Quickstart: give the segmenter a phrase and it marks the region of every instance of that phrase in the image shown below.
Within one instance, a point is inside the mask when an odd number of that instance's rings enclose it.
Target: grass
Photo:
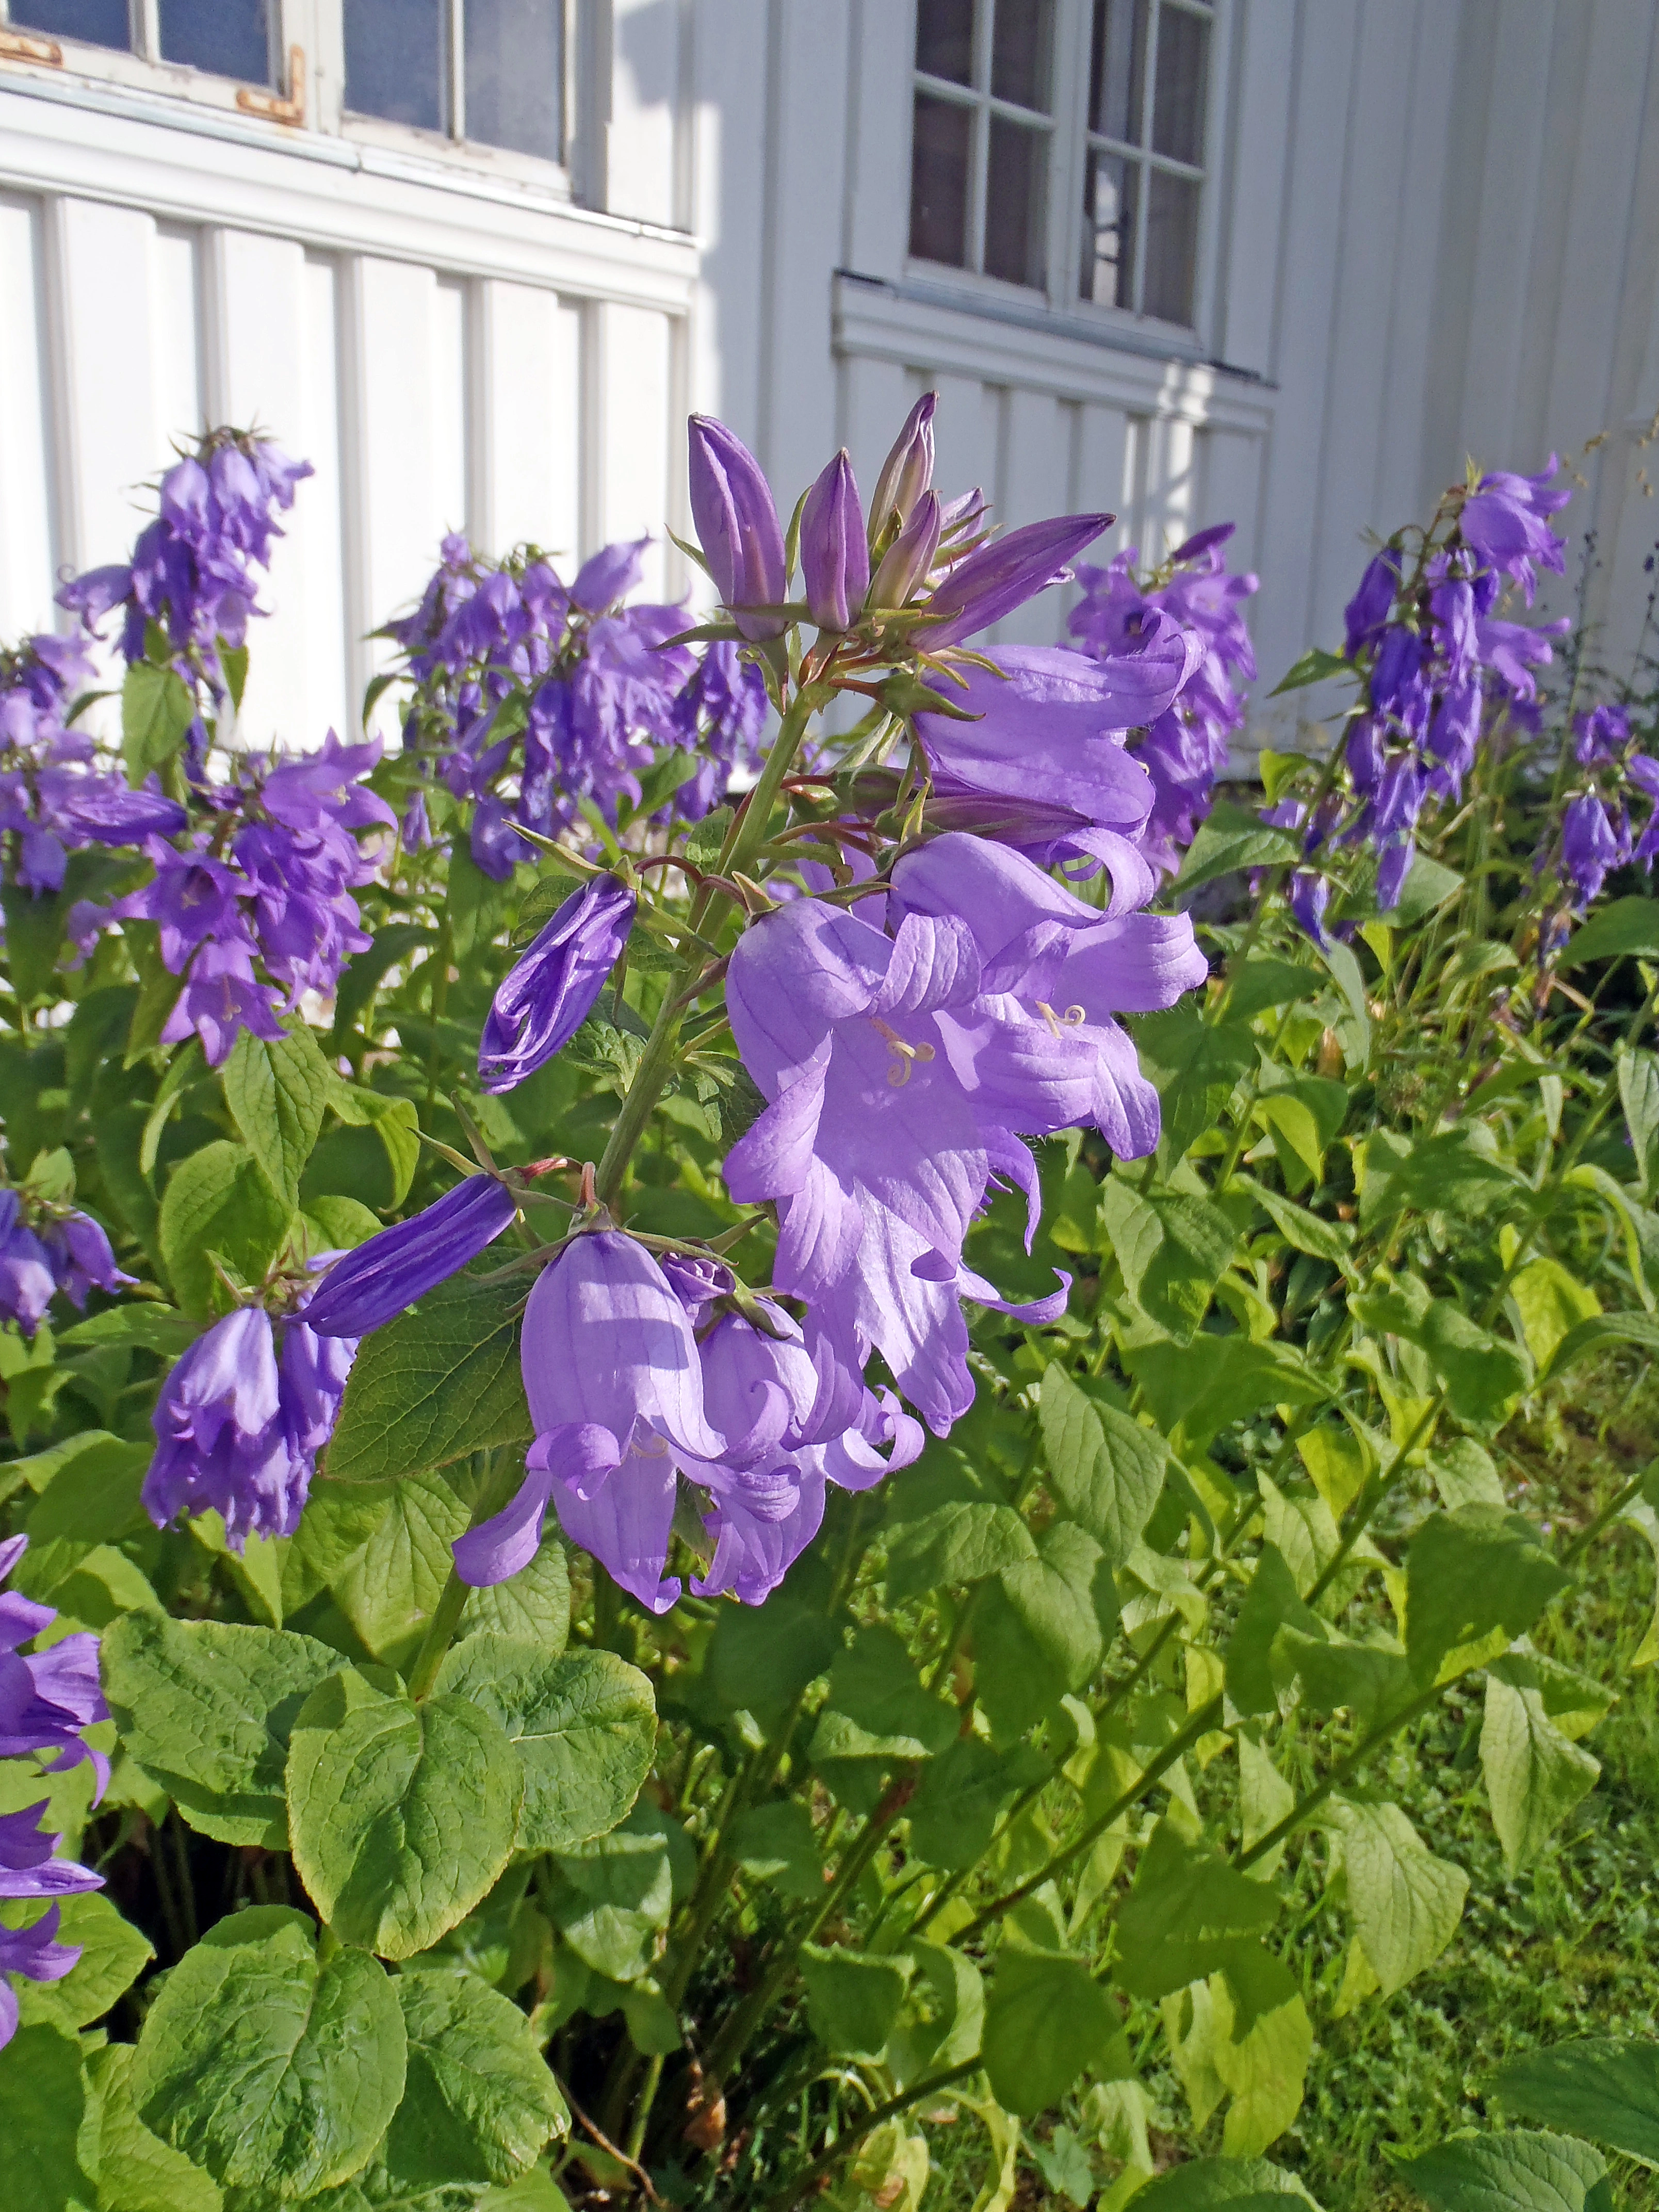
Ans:
[[[1395,2175],[1395,2164],[1459,2130],[1502,2124],[1504,2115],[1490,2087],[1502,2063],[1528,2050],[1589,2034],[1659,2038],[1659,1669],[1631,1665],[1655,1613],[1655,1559],[1639,1532],[1615,1523],[1582,1561],[1581,1580],[1536,1632],[1540,1648],[1601,1682],[1618,1699],[1586,1744],[1603,1765],[1600,1782],[1527,1869],[1509,1877],[1486,1807],[1478,1765],[1479,1705],[1436,1714],[1370,1778],[1402,1806],[1430,1848],[1467,1869],[1470,1893],[1459,1933],[1435,1964],[1389,2002],[1373,1999],[1342,2021],[1330,2017],[1349,1933],[1340,1909],[1328,1905],[1297,1938],[1296,1960],[1312,2000],[1316,2039],[1301,2113],[1268,2155],[1297,2173],[1326,2212],[1423,2212],[1422,2201]],[[1659,1447],[1659,1381],[1650,1373],[1631,1395],[1613,1368],[1588,1381],[1548,1427],[1522,1432],[1507,1474],[1526,1491],[1520,1501],[1559,1537],[1569,1535]],[[983,2139],[965,2120],[929,2130],[936,2171],[928,2202],[941,2212],[965,2212],[988,2174]],[[1158,2107],[1154,2146],[1163,2161],[1219,2149],[1218,2118],[1194,2141],[1182,2093],[1154,2031],[1146,2085]],[[1610,2158],[1617,2212],[1652,2212],[1656,2178],[1629,2160]],[[1016,2202],[1021,2212],[1063,2204],[1024,2159]]]

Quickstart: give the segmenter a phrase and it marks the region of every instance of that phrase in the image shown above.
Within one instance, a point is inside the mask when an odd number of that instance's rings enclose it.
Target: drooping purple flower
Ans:
[[[58,1981],[73,1969],[82,1954],[82,1947],[60,1943],[56,1939],[62,1908],[54,1903],[40,1918],[23,1929],[14,1930],[0,1927],[0,2049],[9,2044],[15,2033],[19,2019],[18,1997],[4,1976],[15,1973],[38,1984]]]
[[[509,1225],[517,1208],[512,1190],[492,1176],[470,1176],[418,1215],[380,1231],[335,1262],[305,1307],[305,1322],[319,1335],[357,1339],[384,1325],[441,1282],[461,1270]]]
[[[158,1527],[179,1516],[218,1510],[232,1547],[240,1551],[251,1534],[273,1538],[294,1534],[307,1496],[318,1453],[331,1433],[356,1343],[322,1342],[303,1320],[289,1319],[276,1326],[264,1309],[242,1307],[212,1325],[179,1360],[164,1383],[151,1419],[158,1442],[142,1492],[144,1507]]]
[[[77,1211],[42,1223],[41,1240],[58,1287],[77,1310],[83,1310],[90,1291],[94,1287],[110,1294],[135,1284],[137,1279],[118,1268],[107,1235],[100,1224],[83,1212]]]
[[[602,615],[639,585],[642,573],[644,551],[651,542],[648,533],[636,540],[609,545],[590,557],[579,570],[568,592],[571,604],[586,613]]]
[[[1522,586],[1528,606],[1533,603],[1538,568],[1559,574],[1565,573],[1565,542],[1550,526],[1548,518],[1570,503],[1571,487],[1551,489],[1560,465],[1553,453],[1544,470],[1532,477],[1498,471],[1482,477],[1475,492],[1465,499],[1458,522],[1463,539],[1492,571]]]
[[[922,632],[926,649],[932,653],[988,629],[1051,584],[1064,580],[1070,562],[1115,520],[1108,513],[1060,517],[1025,526],[968,554],[950,568],[928,602],[930,611],[945,618]]]
[[[10,1590],[0,1590],[0,1758],[33,1757],[50,1768],[73,1765],[86,1758],[94,1766],[99,1796],[108,1783],[109,1761],[84,1741],[85,1729],[109,1717],[99,1678],[97,1636],[84,1632],[64,1637],[45,1650],[25,1655],[19,1647],[39,1638],[58,1618],[56,1610]],[[0,1542],[0,1583],[8,1579],[27,1547],[28,1537],[21,1535]]]
[[[1575,903],[1581,908],[1589,905],[1599,895],[1607,872],[1620,861],[1619,842],[1601,799],[1594,792],[1584,792],[1570,802],[1565,812],[1561,841],[1561,870],[1574,890]]]
[[[34,1231],[23,1221],[20,1195],[15,1189],[0,1189],[0,1319],[15,1323],[26,1338],[32,1338],[46,1310],[57,1285],[50,1255]]]
[[[1628,744],[1632,733],[1629,709],[1620,705],[1603,702],[1575,719],[1576,757],[1582,766],[1614,759]]]
[[[800,555],[805,600],[813,621],[826,630],[845,631],[861,607],[870,582],[870,562],[864,517],[848,453],[843,448],[828,463],[807,494],[801,518]]]
[[[524,1381],[537,1433],[519,1495],[502,1512],[461,1538],[453,1547],[458,1573],[474,1587],[495,1584],[518,1571],[534,1555],[550,1499],[568,1536],[603,1561],[613,1579],[655,1612],[666,1611],[679,1596],[680,1583],[663,1574],[675,1504],[677,1465],[683,1461],[719,1462],[724,1441],[704,1416],[701,1363],[688,1312],[652,1255],[630,1237],[601,1231],[572,1237],[539,1276],[526,1308],[521,1338]]]
[[[628,939],[637,905],[635,895],[614,875],[592,878],[564,901],[498,987],[483,1028],[479,1053],[479,1075],[485,1089],[497,1094],[514,1088],[560,1050],[585,1019]]]
[[[937,405],[937,393],[929,390],[915,403],[878,476],[867,523],[872,544],[883,534],[896,513],[902,526],[908,519],[918,500],[931,488],[934,459],[933,417]]]
[[[699,757],[696,773],[676,793],[671,807],[687,821],[702,819],[724,799],[733,769],[750,769],[758,765],[769,709],[760,668],[741,659],[738,647],[729,640],[711,641],[691,677],[673,702],[672,721],[676,742]]]
[[[781,635],[787,626],[785,617],[744,611],[781,604],[786,586],[785,548],[773,495],[757,461],[734,434],[713,418],[693,415],[689,430],[690,502],[698,538],[722,602],[731,611],[743,635],[757,641]]]
[[[1328,878],[1314,869],[1297,869],[1292,874],[1287,899],[1293,918],[1307,936],[1322,947],[1329,943],[1323,925],[1323,917],[1328,903],[1331,886]]]
[[[0,1815],[0,1900],[60,1897],[104,1887],[104,1877],[91,1869],[55,1855],[62,1837],[42,1830],[40,1824],[50,1804],[44,1799],[21,1810]]]
[[[1351,660],[1374,647],[1389,618],[1401,580],[1401,556],[1391,545],[1379,553],[1367,564],[1358,587],[1345,611],[1345,653]]]

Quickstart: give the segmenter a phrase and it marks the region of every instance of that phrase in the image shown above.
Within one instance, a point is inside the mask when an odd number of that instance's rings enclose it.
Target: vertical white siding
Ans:
[[[47,309],[43,264],[42,222],[38,204],[24,198],[0,195],[0,419],[6,429],[0,440],[0,637],[52,627],[54,546],[49,457],[54,443],[51,417]]]
[[[485,429],[475,524],[482,546],[498,555],[522,540],[537,543],[569,567],[580,535],[580,314],[552,292],[493,279],[482,283],[477,416]]]

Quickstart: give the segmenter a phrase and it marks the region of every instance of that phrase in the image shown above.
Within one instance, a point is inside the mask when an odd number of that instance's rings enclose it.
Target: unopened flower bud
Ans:
[[[757,641],[781,635],[787,625],[781,616],[746,614],[744,609],[778,605],[785,597],[786,573],[783,536],[770,489],[756,458],[730,430],[714,419],[694,415],[690,424],[690,492],[694,523],[714,580],[744,636]]]
[[[814,622],[826,630],[845,631],[862,605],[871,574],[863,514],[849,457],[844,448],[825,467],[807,493],[801,520],[800,550],[805,599]]]
[[[934,455],[933,422],[938,395],[930,390],[915,403],[879,472],[869,518],[872,544],[878,538],[896,510],[902,522],[908,522],[920,498],[931,488]]]
[[[881,561],[871,586],[871,603],[878,609],[902,609],[930,572],[937,552],[942,522],[942,507],[938,495],[929,490],[922,495],[902,532]]]

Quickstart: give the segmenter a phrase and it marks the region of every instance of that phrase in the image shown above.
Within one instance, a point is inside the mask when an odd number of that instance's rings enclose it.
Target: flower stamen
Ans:
[[[1073,1005],[1066,1009],[1063,1016],[1057,1015],[1054,1008],[1046,1002],[1037,1001],[1036,1008],[1056,1038],[1060,1038],[1062,1021],[1066,1027],[1074,1028],[1082,1026],[1087,1019],[1085,1010],[1080,1006]]]
[[[886,1080],[890,1088],[902,1088],[908,1082],[915,1063],[930,1063],[935,1057],[935,1048],[930,1043],[910,1045],[880,1018],[871,1017],[872,1024],[886,1042],[894,1058],[888,1070]]]

